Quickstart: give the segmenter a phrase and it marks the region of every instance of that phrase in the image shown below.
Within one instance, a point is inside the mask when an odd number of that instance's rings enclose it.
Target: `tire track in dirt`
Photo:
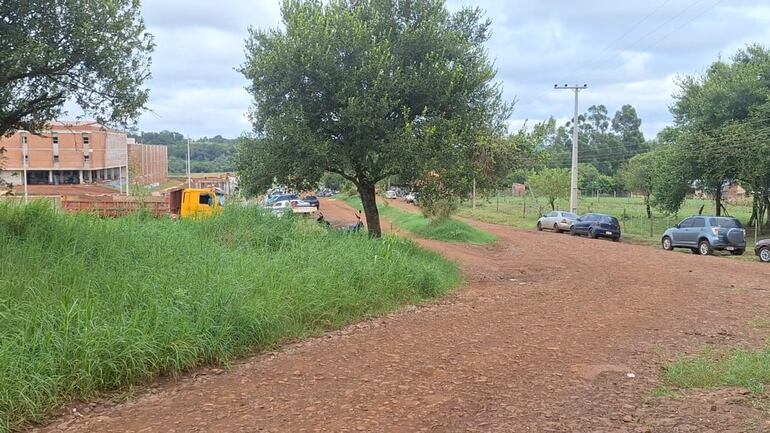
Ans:
[[[485,247],[423,240],[417,241],[459,263],[467,284],[446,299],[359,324],[337,332],[237,362],[229,371],[189,376],[153,387],[132,402],[88,409],[88,415],[65,417],[38,431],[95,432],[340,432],[353,431],[398,432],[426,431],[437,432],[681,432],[768,431],[767,417],[738,390],[691,392],[680,398],[648,399],[648,392],[661,384],[661,365],[680,354],[695,352],[706,346],[760,345],[767,331],[747,328],[746,321],[769,312],[770,267],[761,264],[669,253],[646,247],[578,238],[471,222],[499,236],[499,242]],[[322,210],[328,220],[341,224],[354,222],[353,210],[341,201],[323,200]]]

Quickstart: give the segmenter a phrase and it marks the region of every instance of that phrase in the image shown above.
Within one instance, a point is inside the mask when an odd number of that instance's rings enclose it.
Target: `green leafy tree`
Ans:
[[[626,189],[641,195],[644,197],[644,201],[648,218],[652,218],[651,203],[651,198],[653,187],[654,178],[653,173],[656,154],[649,152],[637,155],[630,159],[628,163],[621,168],[619,175]]]
[[[538,196],[545,197],[548,201],[552,210],[556,210],[556,203],[558,199],[565,198],[569,195],[570,189],[571,179],[569,170],[558,168],[546,168],[536,173],[532,173],[528,179],[528,185],[534,192]]]
[[[691,191],[692,168],[683,148],[675,145],[666,145],[656,150],[653,154],[653,172],[652,192],[650,201],[653,206],[667,214],[676,214],[687,196]]]
[[[692,168],[690,181],[713,196],[717,216],[722,213],[722,190],[724,185],[733,183],[742,178],[756,182],[756,176],[746,175],[745,171],[747,166],[743,164],[747,135],[741,134],[744,138],[740,143],[736,142],[732,125],[743,122],[743,130],[750,129],[760,133],[767,122],[751,116],[766,103],[770,92],[770,52],[758,45],[750,45],[744,50],[738,51],[729,62],[719,61],[713,63],[702,76],[687,76],[680,79],[675,103],[671,109],[675,119],[677,144]],[[749,185],[749,189],[762,190],[761,181],[757,186]]]
[[[355,184],[362,201],[370,234],[378,237],[381,232],[374,185],[394,174],[405,180],[418,179],[433,171],[441,174],[447,188],[457,194],[470,186],[468,180],[482,170],[477,163],[480,147],[500,136],[511,108],[501,100],[501,89],[493,81],[496,74],[483,44],[489,39],[490,23],[477,8],[449,12],[442,0],[391,1],[379,0],[344,1],[285,0],[281,7],[283,28],[268,30],[251,29],[247,44],[247,61],[240,69],[250,83],[248,89],[254,99],[253,122],[257,139],[244,141],[239,152],[241,181],[248,191],[255,192],[276,180],[297,187],[314,186],[325,172],[337,173]]]
[[[150,74],[150,55],[153,49],[153,40],[146,30],[140,14],[139,0],[3,0],[0,4],[0,104],[0,138],[20,129],[37,132],[48,122],[63,114],[63,106],[67,100],[73,100],[89,115],[104,123],[126,124],[137,117],[143,109],[148,97],[148,90],[142,86]]]

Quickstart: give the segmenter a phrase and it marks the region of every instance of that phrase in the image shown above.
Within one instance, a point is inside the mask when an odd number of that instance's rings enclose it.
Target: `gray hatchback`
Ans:
[[[739,220],[729,217],[699,216],[692,216],[685,219],[674,227],[666,230],[661,240],[663,249],[671,251],[675,248],[690,248],[694,254],[709,255],[716,250],[725,250],[734,255],[743,255],[746,249],[745,231]]]

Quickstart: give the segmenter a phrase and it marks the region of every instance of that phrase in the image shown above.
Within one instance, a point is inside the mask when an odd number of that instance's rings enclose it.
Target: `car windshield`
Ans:
[[[729,218],[710,218],[709,222],[712,227],[729,228],[743,228],[742,224],[737,219]]]

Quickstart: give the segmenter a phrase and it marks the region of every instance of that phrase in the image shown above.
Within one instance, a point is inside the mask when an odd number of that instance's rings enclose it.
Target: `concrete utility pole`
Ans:
[[[564,90],[567,89],[574,91],[575,99],[574,109],[573,128],[572,169],[571,167],[571,187],[570,204],[571,212],[577,214],[578,210],[578,132],[579,102],[578,96],[580,90],[587,89],[587,84],[580,86],[569,86],[566,84],[559,86],[555,83],[554,89]]]
[[[28,136],[26,132],[22,132],[21,137],[22,142],[23,164],[23,175],[24,197],[24,203],[27,204],[28,202],[28,162],[29,158],[28,151]]]
[[[191,141],[188,137],[187,144],[187,170],[188,184],[188,188],[191,188],[191,178],[190,157],[190,141]]]

